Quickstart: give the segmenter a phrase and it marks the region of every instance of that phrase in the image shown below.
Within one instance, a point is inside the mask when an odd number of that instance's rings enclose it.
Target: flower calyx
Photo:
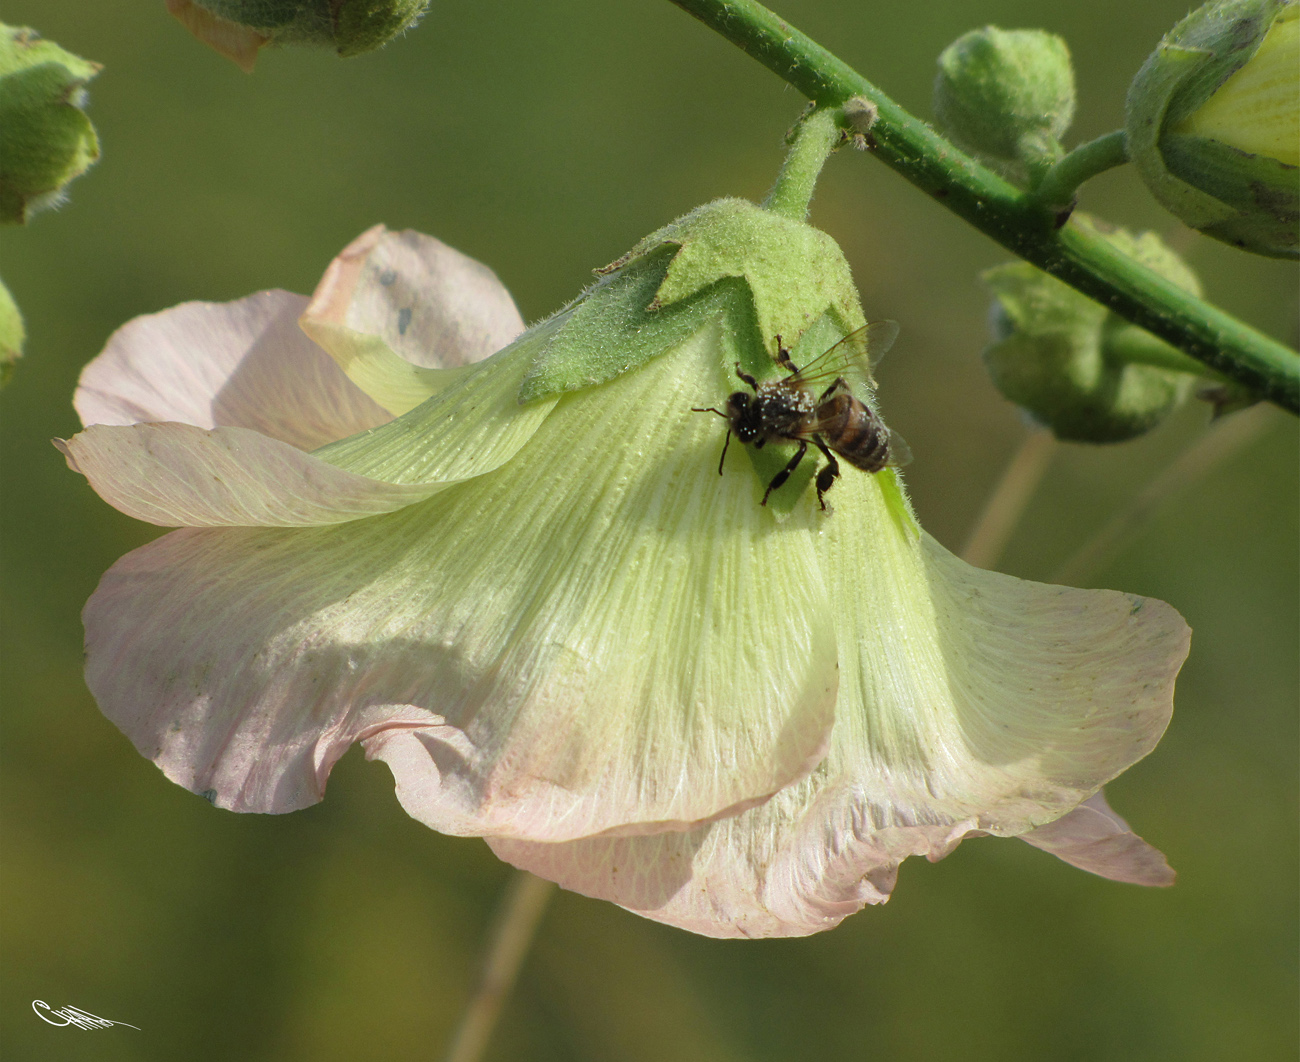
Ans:
[[[736,198],[708,203],[648,236],[624,256],[597,271],[601,279],[565,312],[567,319],[533,362],[520,391],[521,402],[603,383],[646,362],[714,318],[723,317],[728,338],[723,367],[729,376],[737,359],[746,370],[760,376],[773,376],[777,336],[790,348],[824,316],[844,335],[865,324],[847,263],[835,242],[822,231]]]
[[[780,374],[775,355],[782,346],[791,350],[800,365],[865,324],[848,265],[836,243],[819,229],[740,199],[723,199],[704,205],[647,237],[627,254],[599,271],[600,280],[562,314],[523,378],[518,400],[525,402],[603,384],[675,348],[706,327],[716,327],[717,393],[700,395],[700,405],[723,404],[726,394],[741,387],[736,368],[761,381]],[[748,449],[760,482],[769,483],[793,453],[793,446],[778,445]],[[811,462],[771,497],[773,509],[785,513],[796,503],[814,469]]]

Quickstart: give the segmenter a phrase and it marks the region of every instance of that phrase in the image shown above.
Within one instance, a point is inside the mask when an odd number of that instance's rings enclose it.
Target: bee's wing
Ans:
[[[855,368],[859,374],[864,370],[868,377],[882,356],[891,347],[899,332],[899,325],[890,319],[870,323],[850,333],[802,367],[788,380],[792,385],[813,387],[820,383],[828,384],[839,376],[853,376]]]
[[[881,320],[869,323],[866,327],[866,357],[868,368],[873,370],[885,354],[891,349],[899,334],[900,326],[895,320]]]
[[[896,432],[886,428],[888,432],[888,459],[886,463],[888,467],[901,467],[912,462],[913,454],[905,440]]]

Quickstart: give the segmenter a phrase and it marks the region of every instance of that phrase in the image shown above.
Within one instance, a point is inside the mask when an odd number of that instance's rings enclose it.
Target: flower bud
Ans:
[[[0,281],[0,388],[7,383],[12,373],[14,361],[21,355],[25,337],[25,330],[22,318],[17,306],[6,286]]]
[[[1068,48],[1062,38],[1041,30],[1004,30],[991,26],[965,33],[939,56],[933,103],[936,119],[962,148],[1018,170],[1022,166],[1037,168],[1049,163],[1061,154],[1059,140],[1071,124],[1075,102],[1074,78]]]
[[[86,170],[100,156],[96,132],[81,107],[85,98],[84,85],[100,70],[100,65],[82,59],[41,38],[32,29],[0,25],[0,222],[22,224],[34,212],[61,202],[66,184]]]
[[[1186,398],[1196,378],[1196,364],[1173,347],[1028,263],[1018,262],[993,268],[982,275],[996,296],[991,315],[993,342],[984,350],[984,359],[997,388],[1062,440],[1099,443],[1124,441],[1149,431]],[[1100,233],[1113,245],[1186,291],[1200,295],[1200,285],[1193,272],[1152,232],[1135,237],[1121,228]],[[1189,371],[1178,371],[1167,367],[1185,361]],[[1075,219],[1096,229],[1097,225],[1075,213]]]
[[[428,6],[428,0],[166,0],[167,8],[197,38],[237,63],[244,71],[251,71],[258,50],[267,43],[321,45],[333,48],[343,58],[375,50],[416,23]]]
[[[1140,70],[1128,92],[1126,130],[1129,155],[1150,190],[1163,205],[1190,226],[1214,238],[1265,256],[1296,258],[1300,252],[1300,8],[1294,0],[1223,0],[1199,8],[1176,25]]]

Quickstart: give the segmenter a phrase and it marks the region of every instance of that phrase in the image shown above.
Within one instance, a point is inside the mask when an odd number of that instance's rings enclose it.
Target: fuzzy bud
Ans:
[[[1161,340],[1026,262],[1015,262],[986,271],[982,277],[996,295],[991,314],[993,340],[983,354],[997,389],[1063,440],[1100,443],[1125,441],[1152,429],[1186,398],[1197,378],[1197,364]],[[1110,243],[1183,289],[1200,295],[1200,282],[1185,263],[1149,231],[1136,237],[1121,228],[1100,232]],[[1097,230],[1097,226],[1076,213],[1074,219]],[[1185,363],[1189,371],[1176,371],[1167,366]]]
[[[96,132],[81,107],[85,99],[84,85],[100,71],[100,65],[82,59],[41,38],[32,29],[0,25],[0,222],[22,224],[36,211],[62,202],[65,185],[86,170],[100,156]]]
[[[248,71],[252,69],[258,50],[266,44],[315,45],[331,48],[344,58],[374,50],[413,26],[427,9],[429,0],[166,0],[167,9],[195,36]]]
[[[939,124],[963,148],[1017,172],[1023,166],[1032,171],[1049,164],[1062,153],[1059,142],[1072,121],[1075,103],[1074,77],[1068,48],[1062,38],[1041,30],[1004,30],[990,26],[966,33],[941,53],[934,91],[934,111]]]
[[[18,308],[6,286],[0,281],[0,386],[6,384],[11,376],[14,362],[21,356],[25,338],[25,330],[23,320]]]

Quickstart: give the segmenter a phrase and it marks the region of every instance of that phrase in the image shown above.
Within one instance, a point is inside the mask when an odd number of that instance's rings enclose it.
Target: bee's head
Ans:
[[[750,443],[760,435],[757,415],[758,407],[754,400],[754,396],[742,391],[731,393],[726,402],[726,415],[738,440],[743,443]]]

